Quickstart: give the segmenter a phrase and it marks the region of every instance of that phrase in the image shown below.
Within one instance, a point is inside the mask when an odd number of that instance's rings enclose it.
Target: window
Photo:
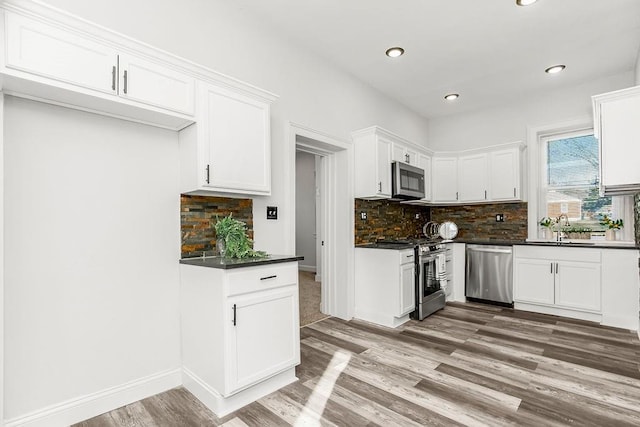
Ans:
[[[622,218],[627,226],[632,223],[628,222],[632,217],[628,216],[628,202],[625,197],[599,197],[599,164],[598,141],[591,130],[587,131],[558,134],[542,138],[540,150],[543,170],[541,175],[539,217],[562,218],[562,224],[567,223],[570,231],[591,230],[593,236],[602,235],[606,228],[599,224],[604,214],[611,218]],[[624,228],[625,233],[619,237],[623,239],[631,239]]]

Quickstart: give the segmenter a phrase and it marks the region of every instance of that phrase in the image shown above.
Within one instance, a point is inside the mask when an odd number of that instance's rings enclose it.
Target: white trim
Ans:
[[[593,128],[593,119],[589,116],[585,116],[579,118],[557,123],[538,126],[527,126],[527,155],[529,163],[528,172],[528,239],[537,239],[538,235],[538,213],[540,202],[539,184],[541,176],[541,172],[540,151],[539,142],[540,138],[558,133]]]
[[[179,368],[158,373],[114,387],[56,404],[6,421],[5,427],[15,427],[19,426],[38,427],[67,426],[126,405],[166,391],[181,385],[182,381],[181,369]]]
[[[0,396],[6,396],[4,384],[4,95],[0,90]],[[4,397],[0,399],[0,427],[4,426]]]
[[[183,368],[183,379],[184,387],[219,417],[223,417],[277,390],[298,380],[295,374],[295,368],[291,368],[284,371],[247,389],[241,391],[230,396],[225,397],[221,395],[195,374],[186,368]]]
[[[285,186],[284,205],[295,208],[295,153],[298,149],[322,156],[321,178],[324,191],[321,192],[321,221],[322,235],[317,237],[325,242],[321,258],[322,264],[317,267],[322,278],[322,293],[321,312],[344,319],[353,318],[354,302],[354,279],[353,262],[354,235],[353,154],[353,146],[351,142],[340,139],[302,125],[288,122],[286,132],[288,139],[285,160],[285,182],[290,184]],[[286,248],[295,253],[295,221],[291,220],[285,231]],[[290,218],[296,218],[293,213]]]
[[[314,265],[307,265],[299,264],[298,267],[299,270],[302,271],[315,273],[317,271],[317,267]]]

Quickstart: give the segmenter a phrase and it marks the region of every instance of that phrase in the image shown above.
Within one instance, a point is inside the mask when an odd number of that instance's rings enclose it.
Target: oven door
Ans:
[[[420,284],[419,288],[420,294],[419,298],[423,300],[441,289],[440,282],[437,272],[437,254],[430,254],[426,256],[420,257]]]

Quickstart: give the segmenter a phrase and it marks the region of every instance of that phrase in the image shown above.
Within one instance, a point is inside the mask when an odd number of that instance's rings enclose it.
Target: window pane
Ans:
[[[556,218],[562,214],[566,214],[571,225],[589,227],[595,230],[605,229],[599,223],[602,215],[612,216],[612,202],[611,197],[599,197],[597,186],[590,187],[550,190],[547,193],[547,211],[546,216]]]
[[[549,187],[587,185],[597,185],[598,181],[598,143],[596,138],[592,135],[552,140],[547,143],[547,175]]]

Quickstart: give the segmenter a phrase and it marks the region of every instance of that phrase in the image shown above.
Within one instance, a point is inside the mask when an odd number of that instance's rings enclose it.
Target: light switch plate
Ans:
[[[274,206],[267,206],[267,219],[270,220],[277,220],[278,212],[277,214],[278,208]]]
[[[496,222],[504,222],[505,220],[504,214],[496,214],[495,216]]]

